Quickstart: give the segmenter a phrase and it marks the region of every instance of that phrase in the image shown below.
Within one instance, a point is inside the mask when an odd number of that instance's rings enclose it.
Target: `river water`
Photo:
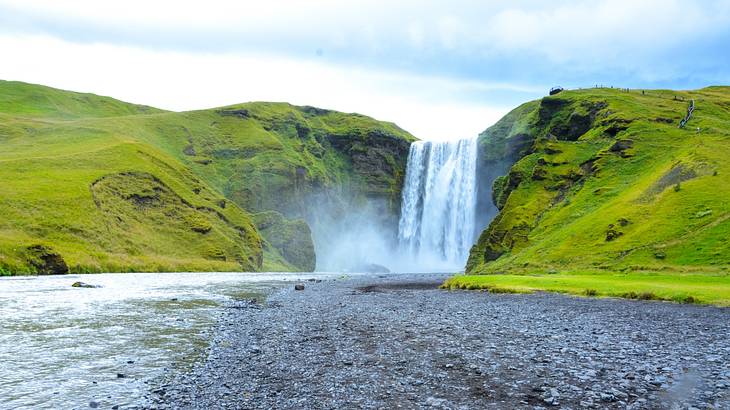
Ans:
[[[299,273],[271,274],[249,273],[131,273],[127,274],[109,274],[0,278],[0,408],[86,408],[96,405],[100,408],[144,406],[149,381],[161,375],[167,367],[183,367],[191,365],[207,346],[207,337],[221,309],[230,301],[263,297],[273,290],[299,280],[332,276],[327,274]],[[93,289],[70,287],[77,280],[102,287]]]

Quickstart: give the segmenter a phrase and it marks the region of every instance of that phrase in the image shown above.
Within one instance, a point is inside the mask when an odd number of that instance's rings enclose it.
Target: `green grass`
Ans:
[[[484,157],[491,161],[506,160],[514,162],[508,177],[499,179],[494,190],[502,210],[473,248],[467,268],[469,274],[518,274],[550,270],[574,270],[643,272],[648,271],[726,273],[730,264],[730,187],[727,177],[730,170],[730,87],[711,87],[695,91],[640,90],[590,89],[569,91],[521,106],[479,137]],[[677,125],[686,110],[689,99],[696,99],[697,109],[687,128],[679,129]],[[615,145],[620,141],[631,141],[623,147]],[[594,117],[583,123],[580,118]]]
[[[299,266],[313,266],[286,260],[285,254],[301,258],[287,241],[264,239],[254,224],[251,213],[275,210],[292,219],[302,217],[309,197],[319,190],[329,191],[335,200],[339,191],[388,198],[394,207],[399,198],[408,145],[415,138],[394,125],[363,116],[278,103],[250,103],[214,109],[179,113],[169,112],[89,94],[76,93],[25,83],[0,81],[0,234],[0,266],[2,274],[30,274],[38,271],[29,264],[28,247],[44,245],[62,256],[72,272],[131,271],[212,271],[289,269]],[[370,145],[378,150],[374,162],[390,164],[390,168],[373,172],[366,165],[369,157],[356,154]]]
[[[495,275],[459,275],[449,278],[442,286],[448,289],[468,289],[473,290],[482,289],[497,293],[531,293],[537,291],[555,292],[588,297],[617,297],[644,300],[659,300],[689,303],[711,304],[721,306],[730,306],[730,274],[689,274],[667,273],[627,273],[623,274],[599,272],[595,273],[562,272],[553,274],[534,274],[515,275],[511,274]]]

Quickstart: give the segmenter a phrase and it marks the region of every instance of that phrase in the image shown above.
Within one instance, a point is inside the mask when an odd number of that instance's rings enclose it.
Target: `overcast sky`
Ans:
[[[517,104],[544,95],[551,86],[588,87],[597,83],[622,87],[697,88],[713,84],[730,84],[730,1],[617,0],[575,1],[347,1],[164,1],[0,0],[0,79],[25,81],[99,94],[173,110],[206,108],[248,101],[285,101],[359,113],[395,122],[422,139],[449,139],[475,136]]]

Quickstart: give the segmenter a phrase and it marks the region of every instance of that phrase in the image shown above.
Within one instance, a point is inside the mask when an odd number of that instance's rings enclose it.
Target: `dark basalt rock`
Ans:
[[[612,241],[618,238],[623,235],[623,232],[617,230],[613,224],[609,224],[607,232],[606,230],[606,235],[605,240],[608,242]]]
[[[190,156],[196,156],[196,151],[193,145],[191,144],[190,144],[186,146],[183,151],[184,154]]]
[[[232,110],[219,110],[218,113],[222,116],[230,116],[237,117],[242,119],[246,119],[250,117],[249,111],[246,109],[234,109]]]
[[[304,113],[316,116],[325,115],[331,112],[330,110],[315,107],[309,106],[302,106],[298,108],[300,109],[300,111],[304,112]]]
[[[71,286],[75,288],[99,288],[102,286],[96,285],[94,285],[79,281],[75,282],[71,285]]]
[[[47,246],[38,244],[29,246],[26,250],[29,264],[34,267],[37,273],[46,275],[63,274],[67,274],[69,271],[68,267],[62,256]]]
[[[609,149],[610,152],[615,153],[623,157],[627,157],[632,156],[626,152],[628,149],[632,148],[634,143],[633,140],[617,140]]]
[[[633,121],[631,120],[620,118],[615,118],[605,123],[606,127],[607,128],[603,131],[611,137],[615,137],[619,133],[625,131],[631,123]]]
[[[305,288],[306,287],[302,284],[296,284],[294,288],[295,290],[299,291],[303,291]]]
[[[592,128],[598,114],[602,110],[607,107],[607,103],[603,101],[599,101],[591,103],[585,101],[579,105],[569,107],[574,109],[567,118],[556,121],[553,119],[561,117],[555,114],[570,105],[570,101],[557,98],[548,98],[543,99],[540,104],[540,108],[538,112],[539,124],[552,125],[549,132],[560,140],[575,141]]]
[[[580,164],[580,168],[583,174],[583,175],[587,176],[594,175],[598,170],[598,169],[596,165],[597,158],[592,158]]]
[[[533,170],[533,172],[531,178],[534,180],[545,180],[547,177],[547,171],[544,167],[536,166]]]

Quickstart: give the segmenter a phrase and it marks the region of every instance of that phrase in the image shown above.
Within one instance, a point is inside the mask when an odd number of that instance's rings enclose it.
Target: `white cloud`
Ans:
[[[103,44],[77,44],[42,36],[14,36],[0,35],[0,46],[4,61],[13,63],[0,65],[0,78],[38,83],[66,89],[107,95],[127,101],[174,110],[187,110],[213,107],[248,101],[285,101],[300,105],[313,105],[348,112],[358,112],[383,120],[393,121],[422,139],[450,139],[474,136],[507,112],[505,108],[467,102],[463,95],[509,88],[506,84],[491,84],[359,69],[323,64],[319,62],[263,55],[204,54],[177,52],[163,52]]]
[[[690,38],[699,37],[721,19],[727,20],[728,15],[715,15],[707,13],[712,9],[702,5],[672,0],[648,0],[644,1],[628,0],[605,0],[594,2],[574,2],[547,9],[529,9],[509,8],[501,11],[492,17],[489,24],[490,30],[486,36],[493,40],[496,48],[509,51],[536,50],[557,60],[572,60],[583,59],[587,56],[596,57],[606,56],[605,61],[612,61],[616,50],[628,51],[633,54],[646,53],[685,42]]]
[[[218,0],[186,1],[0,0],[0,77],[42,83],[68,89],[89,91],[175,110],[209,107],[251,100],[277,100],[357,112],[395,122],[422,138],[449,138],[472,135],[484,129],[520,99],[537,97],[555,81],[567,86],[587,86],[594,82],[615,81],[637,86],[653,82],[670,87],[687,85],[687,79],[700,86],[729,80],[727,52],[711,48],[730,41],[730,2],[724,1],[681,2],[677,0],[567,0],[543,1],[409,0],[395,2],[387,0],[235,1]],[[323,58],[309,60],[320,50]]]

